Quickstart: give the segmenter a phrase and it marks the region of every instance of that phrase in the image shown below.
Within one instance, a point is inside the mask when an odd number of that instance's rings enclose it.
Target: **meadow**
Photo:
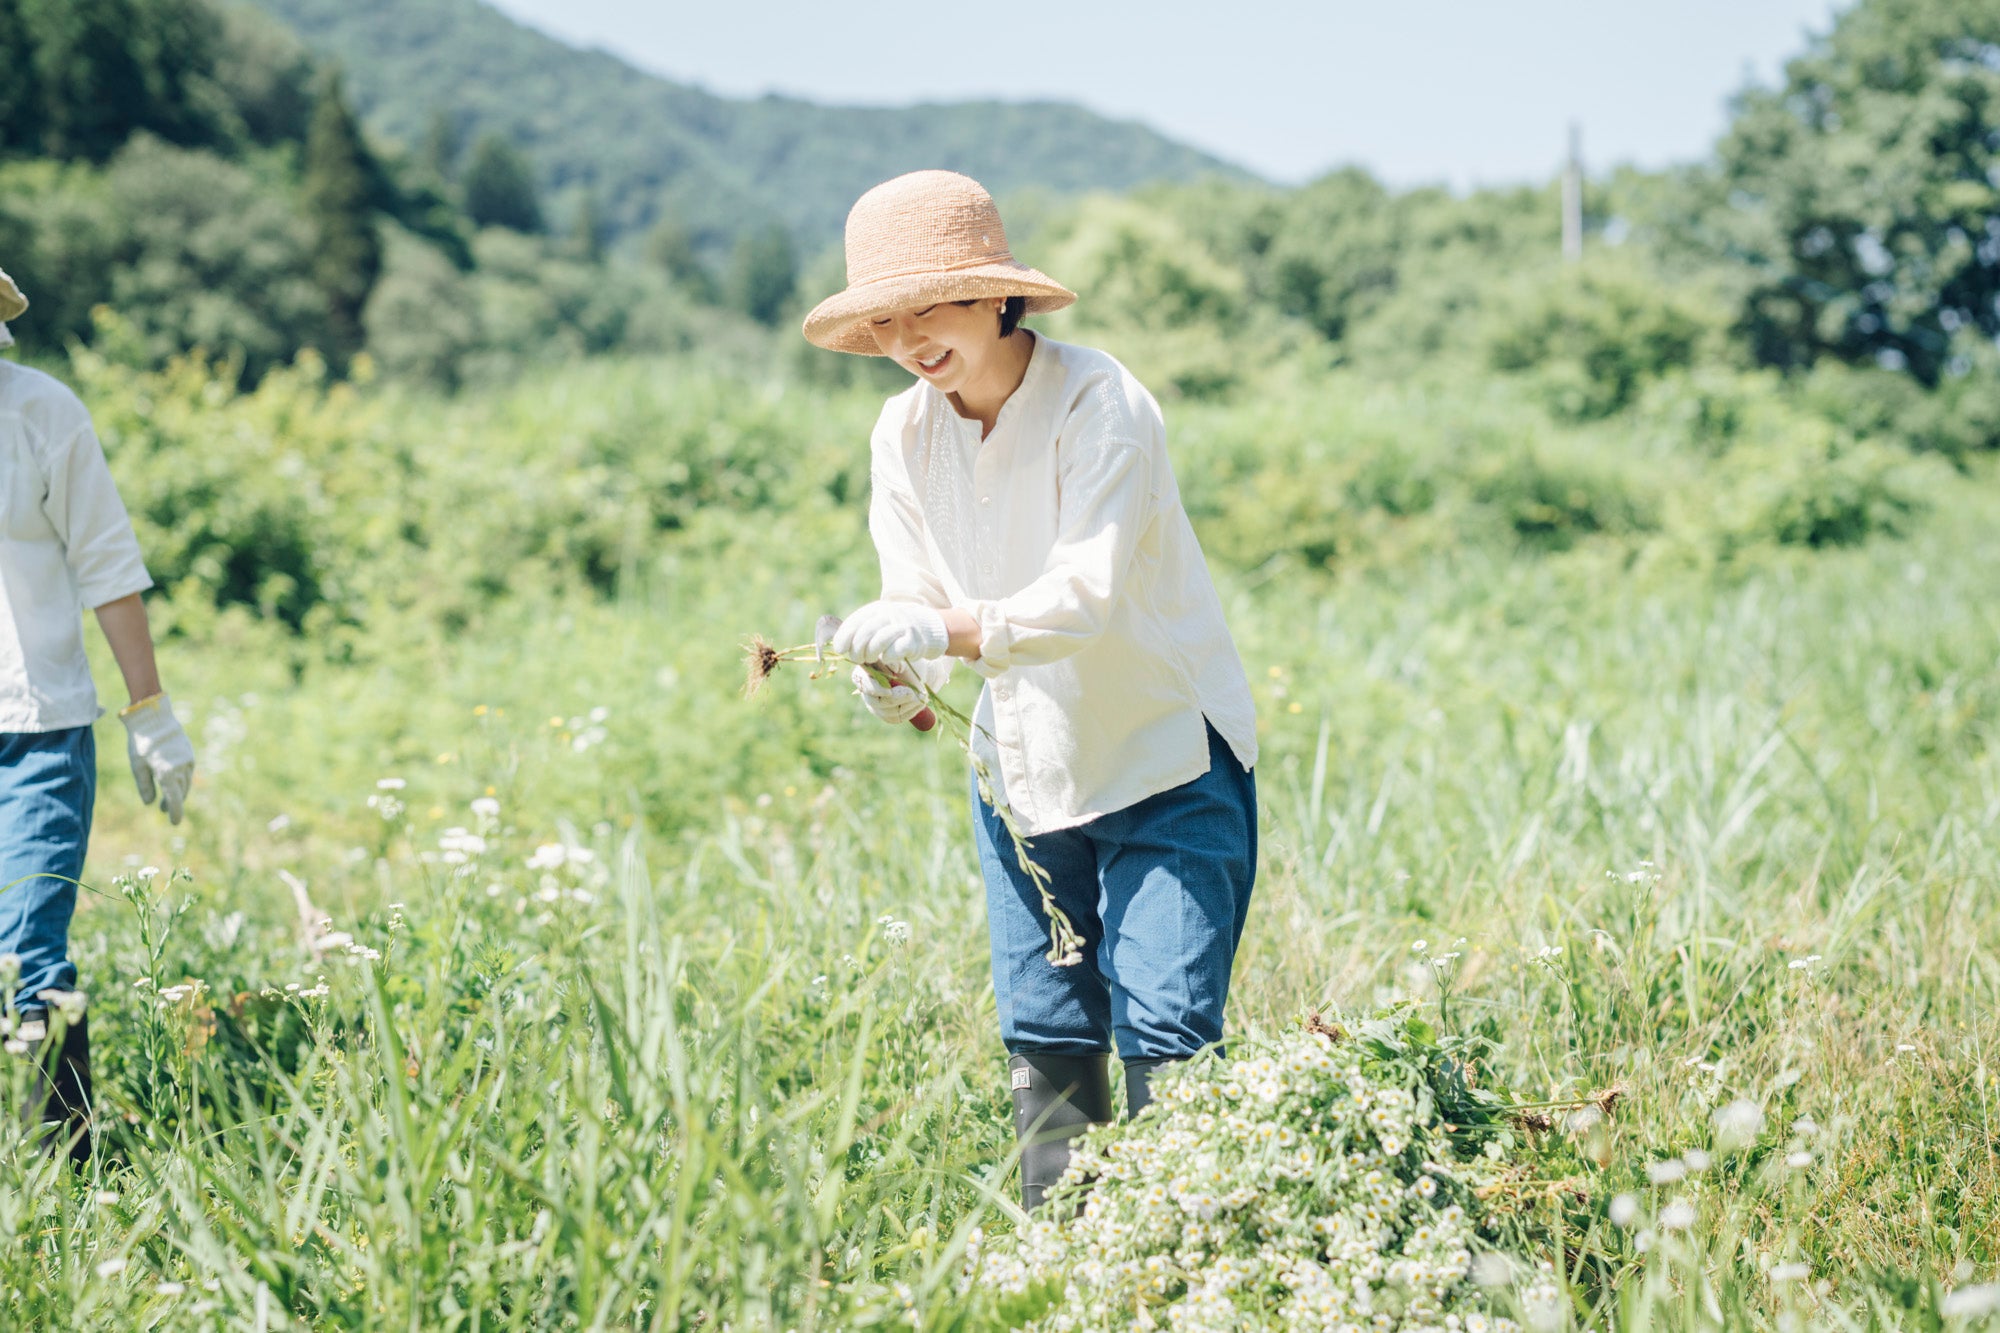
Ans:
[[[1011,1129],[957,747],[872,723],[840,684],[790,668],[744,699],[741,644],[755,633],[794,643],[874,590],[863,516],[871,393],[644,362],[590,363],[455,399],[280,370],[248,394],[197,362],[140,372],[83,352],[64,371],[87,394],[160,580],[163,669],[202,755],[189,822],[172,831],[132,798],[114,723],[101,733],[104,796],[73,947],[91,997],[103,1145],[85,1177],[19,1148],[0,1161],[0,1308],[9,1327],[154,1329],[995,1328],[1037,1311],[962,1282],[968,1244],[1012,1233]],[[1620,1091],[1608,1120],[1548,1130],[1550,1173],[1513,1186],[1564,1292],[1543,1326],[1691,1329],[1975,1328],[2000,1306],[1996,884],[2000,884],[2000,489],[1984,460],[1947,464],[1834,433],[1755,377],[1673,376],[1615,420],[1564,423],[1530,382],[1303,373],[1255,399],[1169,402],[1177,468],[1259,699],[1265,858],[1230,1009],[1244,1038],[1411,1000],[1440,1028],[1497,1042],[1484,1079],[1527,1103]]]

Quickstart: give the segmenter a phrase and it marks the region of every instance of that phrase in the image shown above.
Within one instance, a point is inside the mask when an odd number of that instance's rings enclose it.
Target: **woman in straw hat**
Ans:
[[[92,820],[97,772],[92,724],[101,713],[82,640],[81,607],[92,606],[133,700],[120,714],[128,733],[128,756],[143,800],[158,803],[178,825],[193,771],[194,752],[160,685],[142,592],[152,584],[85,407],[65,386],[41,372],[0,359],[0,983],[8,1050],[37,1056],[36,1089],[23,1113],[31,1122],[60,1121],[72,1157],[86,1159],[90,1152],[88,1035],[75,967],[67,957],[69,928]],[[13,343],[5,325],[29,305],[7,273],[0,272],[0,348]]]
[[[1195,535],[1180,502],[1157,403],[1121,364],[1103,352],[1056,342],[1020,327],[1022,316],[1068,307],[1075,294],[1012,257],[994,201],[973,179],[925,170],[880,184],[857,201],[846,222],[847,287],[808,314],[804,335],[822,348],[892,358],[918,381],[888,401],[873,432],[870,526],[882,569],[882,595],[845,619],[832,647],[858,662],[884,662],[936,689],[959,659],[986,678],[973,741],[991,775],[991,803],[973,786],[974,833],[987,890],[993,977],[1022,1150],[1022,1202],[1034,1209],[1069,1161],[1069,1138],[1113,1116],[1107,1056],[1114,1045],[1124,1064],[1128,1114],[1145,1107],[1154,1070],[1219,1043],[1234,953],[1243,928],[1256,867],[1255,724],[1251,693]],[[1041,893],[1015,859],[995,803],[1009,807],[1058,903],[1085,941],[1078,957],[1051,962]],[[886,688],[858,667],[852,679],[869,711],[889,724],[914,718],[924,701],[908,684]]]

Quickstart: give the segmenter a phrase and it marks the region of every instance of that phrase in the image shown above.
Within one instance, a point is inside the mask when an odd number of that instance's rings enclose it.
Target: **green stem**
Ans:
[[[1055,967],[1075,966],[1082,962],[1085,941],[1053,896],[1051,876],[1030,856],[1030,843],[1021,832],[1009,803],[996,799],[992,772],[971,741],[975,731],[992,744],[993,737],[963,712],[950,704],[920,678],[903,680],[878,663],[859,663],[883,685],[906,684],[921,692],[928,708],[952,725],[959,744],[973,766],[981,798],[992,808],[1008,834],[1021,870],[1035,886],[1050,924],[1051,947],[1044,957]],[[849,663],[853,660],[830,652],[818,645],[806,645],[776,651],[776,661],[812,660],[816,665],[813,678],[832,673],[823,669],[830,663]]]

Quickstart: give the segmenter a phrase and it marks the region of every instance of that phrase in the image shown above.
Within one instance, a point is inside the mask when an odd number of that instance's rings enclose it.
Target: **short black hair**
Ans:
[[[1010,336],[1019,326],[1026,313],[1025,297],[1018,295],[1011,295],[1006,298],[1004,307],[1000,314],[999,323],[999,336],[1004,339]],[[970,307],[979,297],[956,302],[957,305]]]

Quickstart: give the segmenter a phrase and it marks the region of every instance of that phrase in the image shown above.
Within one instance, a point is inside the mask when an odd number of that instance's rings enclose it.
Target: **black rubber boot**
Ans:
[[[88,1022],[87,1015],[79,1013],[73,1020],[64,1025],[59,1049],[51,1053],[50,1080],[53,1092],[46,1117],[60,1122],[60,1138],[50,1145],[52,1150],[65,1146],[73,1165],[80,1168],[89,1163],[93,1152],[93,1111]],[[60,1024],[64,1021],[57,1015],[53,1021]]]
[[[52,1154],[65,1153],[78,1168],[87,1164],[92,1156],[91,1085],[87,1016],[81,1013],[68,1020],[60,1010],[24,1009],[18,1014],[15,1036],[29,1046],[35,1068],[26,1104],[21,1108],[24,1125],[39,1134],[41,1144]]]
[[[1125,1082],[1125,1095],[1128,1118],[1136,1118],[1153,1100],[1151,1083],[1153,1075],[1163,1067],[1181,1062],[1180,1056],[1124,1060]]]
[[[1021,1191],[1023,1207],[1031,1213],[1041,1207],[1048,1191],[1058,1182],[1071,1157],[1070,1141],[1094,1124],[1110,1123],[1114,1118],[1107,1054],[1069,1055],[1038,1053],[1011,1056],[1009,1066],[1017,1136],[1021,1143]]]

